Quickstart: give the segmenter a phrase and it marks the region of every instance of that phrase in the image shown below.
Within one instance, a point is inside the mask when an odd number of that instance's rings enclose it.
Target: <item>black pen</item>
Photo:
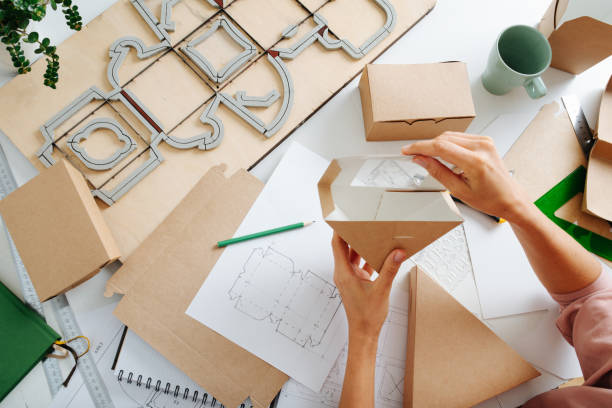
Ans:
[[[486,215],[494,220],[498,223],[500,224],[506,222],[506,220],[500,217],[495,216],[493,215],[487,214],[481,211],[474,209],[477,211],[478,211],[483,214]],[[453,201],[466,205],[465,203],[456,197],[452,195],[451,196],[453,200]],[[470,208],[474,208],[472,207],[470,206]]]

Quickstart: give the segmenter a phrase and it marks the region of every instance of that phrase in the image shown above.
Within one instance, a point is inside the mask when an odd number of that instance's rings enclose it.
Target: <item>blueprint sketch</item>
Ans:
[[[341,299],[335,286],[309,270],[304,272],[297,270],[292,259],[270,247],[266,249],[260,248],[254,249],[244,265],[243,272],[239,274],[228,295],[234,303],[235,309],[256,320],[265,321],[275,327],[275,331],[301,346],[314,350],[322,344],[325,335],[341,305]],[[278,286],[268,285],[270,281],[283,282]]]
[[[389,313],[381,331],[376,362],[375,387],[375,402],[377,408],[402,408],[405,369],[406,347],[408,324],[408,312],[409,298],[408,293],[396,284],[391,294]],[[347,348],[345,347],[319,393],[313,392],[296,381],[291,379],[285,384],[281,392],[277,408],[334,408],[338,406],[340,400],[347,357]]]
[[[365,160],[352,181],[350,186],[359,187],[380,187],[389,189],[410,190],[441,191],[444,190],[443,186],[433,179],[424,168],[418,165],[412,161],[413,156],[390,156],[388,157],[372,158]]]
[[[338,292],[333,283],[333,258],[330,245],[332,230],[322,219],[317,186],[318,181],[330,163],[298,144],[293,142],[235,234],[239,236],[301,221],[316,221],[312,225],[302,228],[229,246],[224,251],[187,310],[187,314],[294,378],[312,390],[319,391],[347,340],[346,316]]]

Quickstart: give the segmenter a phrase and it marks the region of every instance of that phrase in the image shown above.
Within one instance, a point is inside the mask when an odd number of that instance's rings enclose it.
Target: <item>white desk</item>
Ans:
[[[513,24],[536,25],[550,0],[518,0],[512,1],[494,0],[439,0],[435,9],[378,59],[377,63],[416,63],[459,60],[467,63],[477,115],[469,130],[478,133],[499,115],[505,113],[535,113],[542,105],[569,93],[578,94],[590,125],[595,126],[601,93],[612,71],[612,57],[577,77],[551,68],[542,76],[549,89],[549,94],[538,100],[531,100],[522,89],[517,89],[504,96],[495,96],[486,92],[480,83],[480,75],[484,69],[489,52],[499,32]],[[265,181],[272,172],[290,141],[295,140],[327,158],[369,153],[397,153],[404,142],[365,142],[357,78],[351,82],[253,170],[254,174]],[[45,387],[41,369],[15,389],[13,402],[26,400],[29,407],[46,407],[50,396],[36,387]],[[38,31],[59,43],[73,33],[63,23],[62,14],[55,13],[37,26]],[[467,279],[453,294],[471,310],[478,313],[478,301],[473,279]],[[101,0],[95,1],[76,0],[86,24],[117,0]],[[582,5],[600,19],[612,19],[610,4],[605,0],[581,0]],[[521,325],[525,316],[503,318],[509,331]],[[0,68],[0,86],[12,77]],[[8,407],[9,399],[0,404],[0,408]],[[516,128],[517,138],[522,129]]]

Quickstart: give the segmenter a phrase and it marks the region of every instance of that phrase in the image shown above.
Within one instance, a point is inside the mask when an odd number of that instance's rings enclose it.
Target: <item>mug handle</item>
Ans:
[[[547,88],[540,76],[530,79],[526,81],[523,85],[526,90],[528,94],[532,99],[537,99],[547,94]]]

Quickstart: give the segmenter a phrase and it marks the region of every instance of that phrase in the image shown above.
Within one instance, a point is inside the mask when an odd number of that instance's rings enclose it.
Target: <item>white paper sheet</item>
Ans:
[[[444,186],[431,177],[425,169],[412,161],[413,156],[385,156],[377,158],[366,159],[351,182],[351,186],[362,187],[381,187],[390,189],[411,190],[445,190]]]
[[[254,354],[313,390],[319,391],[347,340],[346,319],[339,294],[333,283],[333,259],[331,249],[332,230],[322,219],[317,187],[318,181],[330,163],[295,142],[288,150],[236,233],[238,236],[298,222],[316,220],[314,225],[233,245],[227,247],[187,310],[187,314]]]
[[[524,358],[532,364],[566,380],[582,376],[582,372],[574,349],[563,337],[556,326],[556,321],[559,315],[559,307],[557,306],[552,309],[518,316],[514,320],[498,319],[487,320],[487,324],[514,349]]]
[[[464,226],[475,278],[483,313],[485,319],[525,313],[553,308],[556,304],[536,277],[519,242],[508,223],[498,224],[489,217],[466,206],[459,204],[460,210],[464,217]]]
[[[403,399],[408,321],[409,296],[407,290],[407,285],[401,283],[402,278],[398,276],[390,296],[390,302],[389,313],[380,333],[376,362],[375,385],[375,407],[380,408],[403,408]],[[335,407],[339,405],[346,365],[347,351],[345,347],[324,384],[321,392],[316,393],[305,387],[294,380],[290,380],[284,385],[279,398],[277,408],[314,408]],[[404,266],[412,267],[412,263],[408,262]]]

